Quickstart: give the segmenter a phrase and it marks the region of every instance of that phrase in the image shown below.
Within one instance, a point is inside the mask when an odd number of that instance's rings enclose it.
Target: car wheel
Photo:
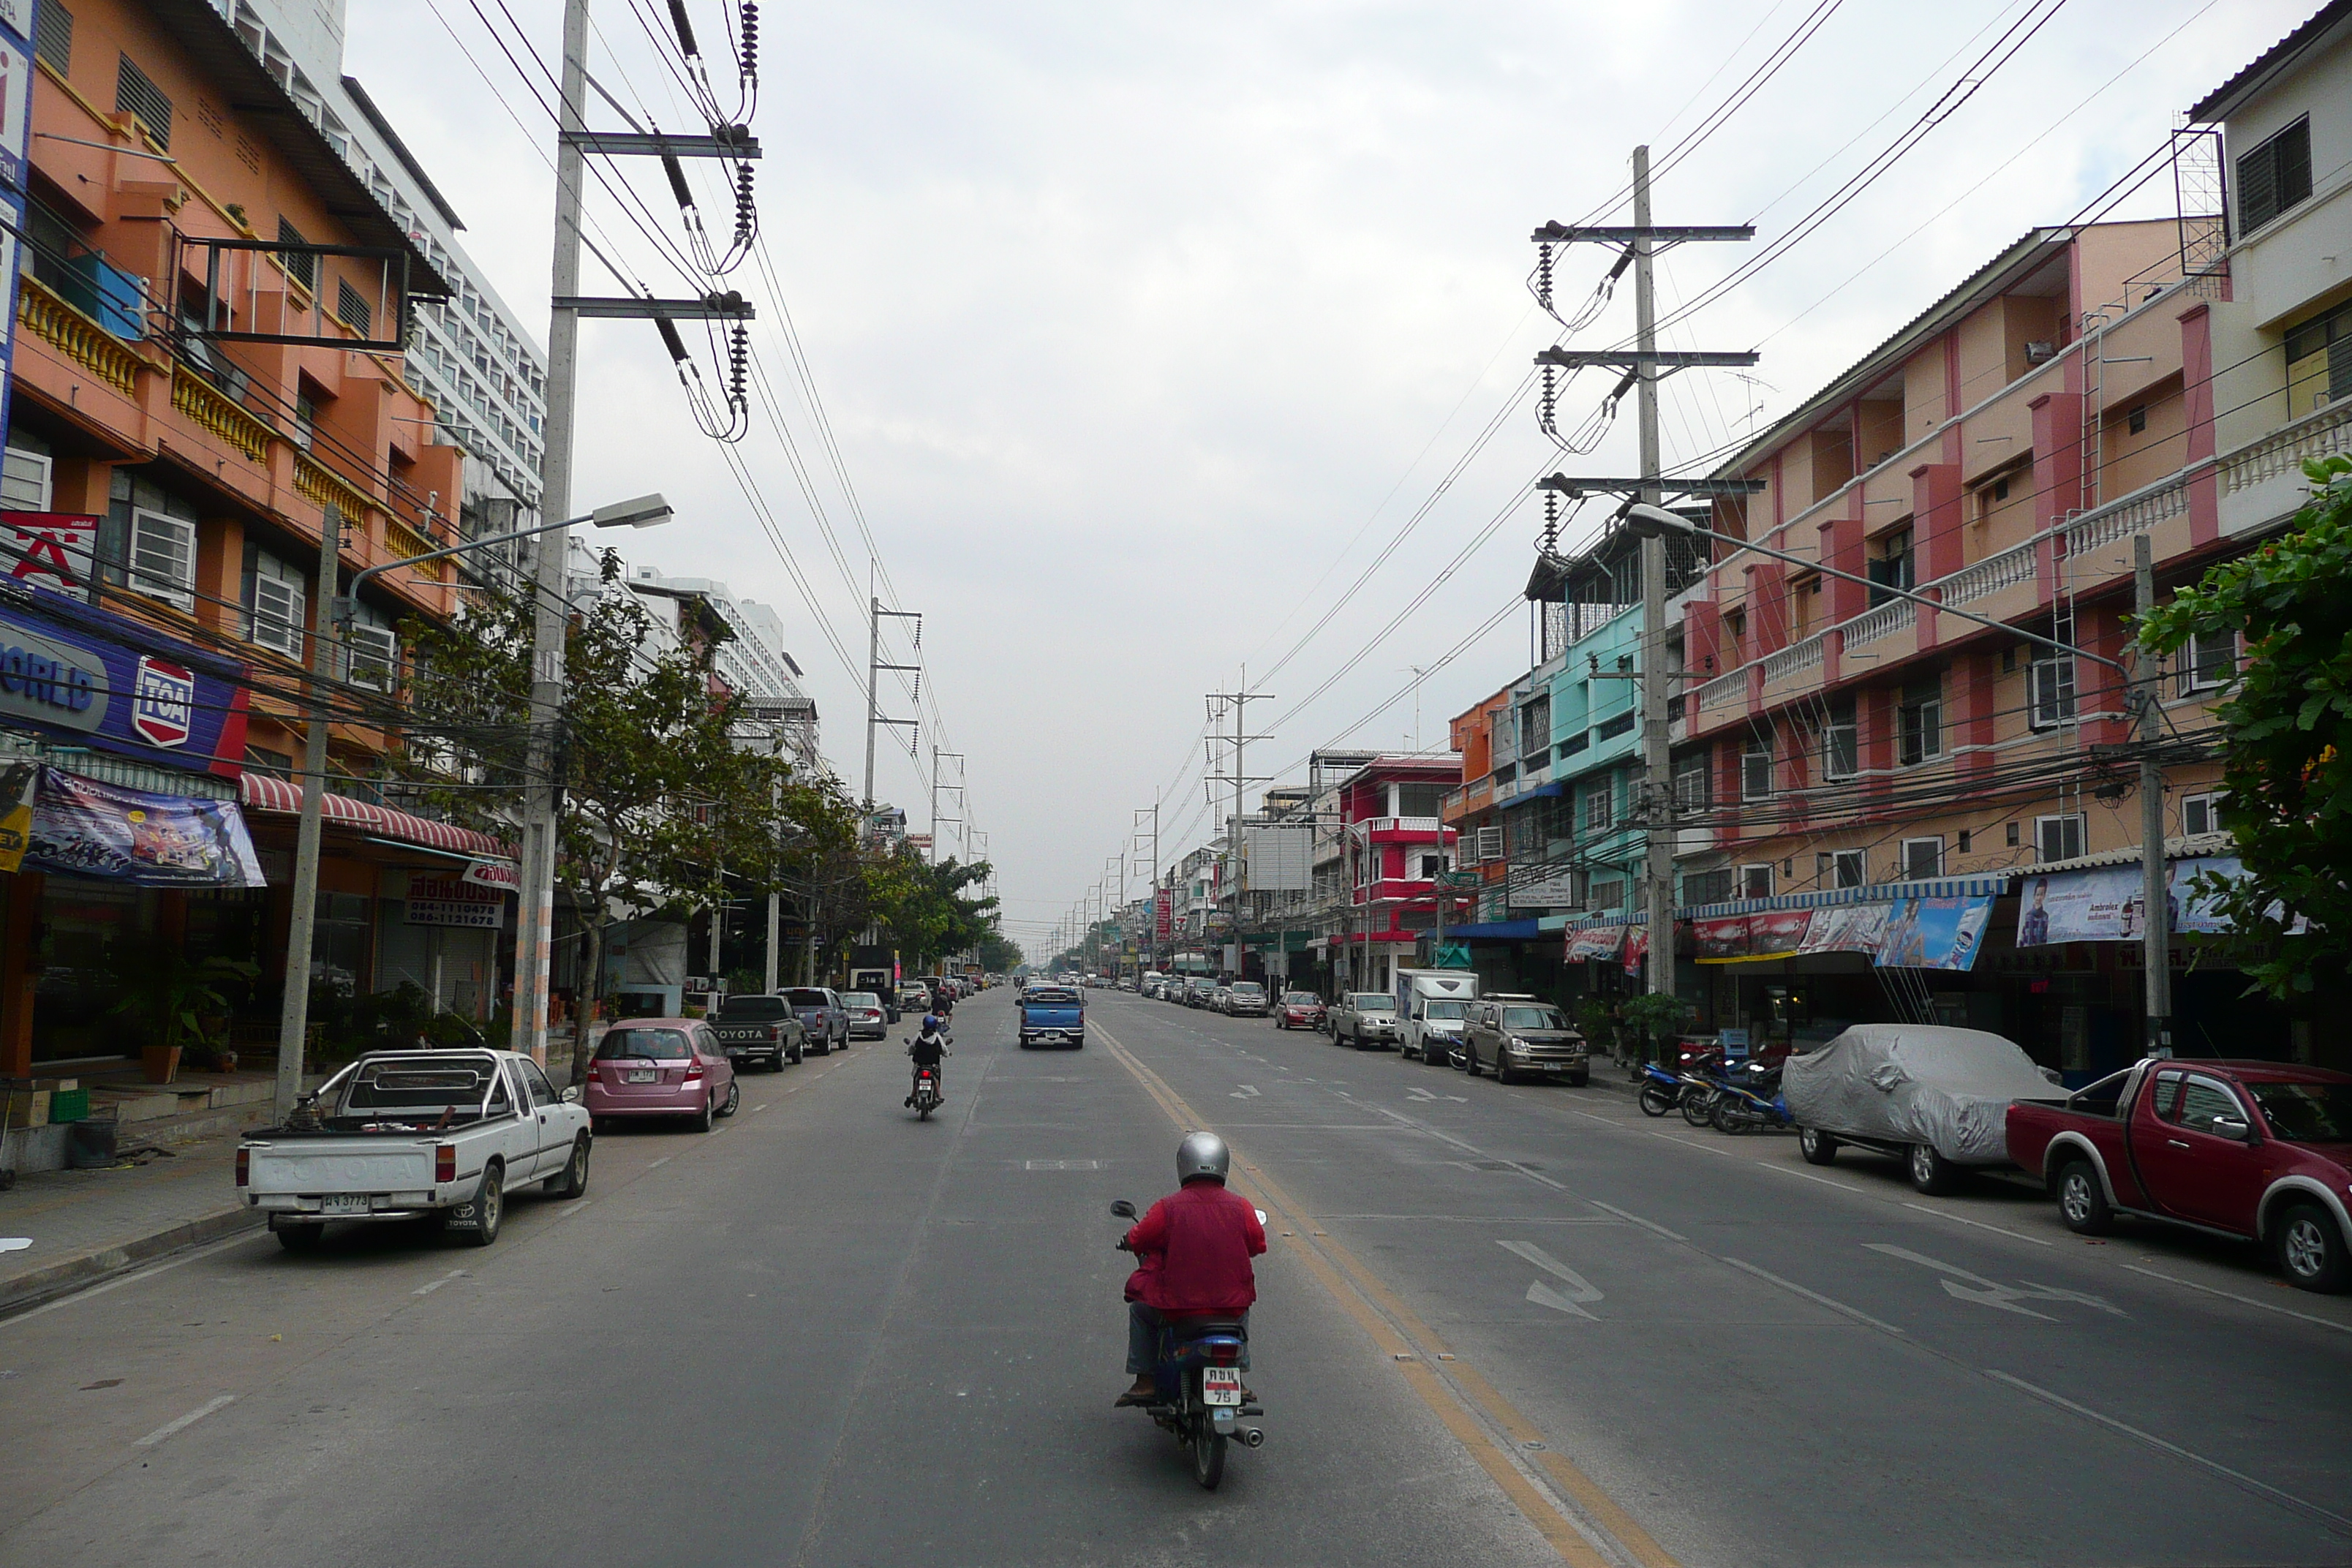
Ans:
[[[1584,1073],[1568,1076],[1567,1081],[1570,1087],[1588,1087],[1590,1082],[1590,1075],[1589,1070]]]
[[[591,1138],[583,1134],[576,1138],[571,1156],[562,1173],[546,1184],[546,1190],[553,1196],[563,1199],[575,1199],[583,1195],[587,1186],[590,1159]]]
[[[1834,1163],[1838,1142],[1834,1137],[1812,1127],[1800,1127],[1798,1139],[1801,1153],[1807,1163],[1827,1167]]]
[[[1949,1193],[1959,1185],[1962,1172],[1930,1144],[1912,1145],[1906,1163],[1912,1186],[1923,1194],[1937,1195]]]
[[[275,1233],[281,1247],[289,1252],[309,1252],[318,1247],[323,1239],[324,1224],[299,1224],[279,1226]]]
[[[477,1247],[488,1247],[496,1241],[503,1219],[503,1166],[493,1161],[486,1169],[473,1203],[477,1222],[475,1228],[462,1234],[468,1244]]]
[[[1480,1077],[1482,1069],[1474,1047],[1466,1044],[1459,1053],[1461,1068],[1471,1078]]]
[[[2079,1159],[2069,1162],[2059,1171],[2054,1186],[2063,1223],[2078,1234],[2095,1236],[2106,1234],[2113,1228],[2114,1216],[2096,1170],[2089,1161]]]
[[[789,1049],[789,1059],[792,1064],[796,1065],[800,1064],[803,1058],[803,1043],[796,1041]]]
[[[721,1117],[732,1117],[740,1108],[740,1080],[732,1080],[730,1084],[727,1099],[717,1113]]]
[[[817,1056],[825,1056],[830,1054],[831,1047],[829,1040],[821,1040],[814,1043],[808,1047],[809,1053]]]
[[[715,1118],[715,1108],[712,1096],[707,1089],[705,1099],[695,1119],[698,1131],[707,1133],[712,1131]]]
[[[2281,1215],[2274,1242],[2280,1266],[2288,1281],[2302,1289],[2339,1294],[2352,1285],[2352,1258],[2347,1260],[2345,1236],[2331,1215],[2316,1203],[2294,1203]]]

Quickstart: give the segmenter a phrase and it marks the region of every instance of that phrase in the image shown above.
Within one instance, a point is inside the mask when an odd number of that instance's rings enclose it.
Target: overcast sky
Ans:
[[[1416,678],[1517,596],[1541,515],[1530,500],[1455,564],[1530,477],[1560,464],[1521,402],[1341,613],[1295,647],[1435,492],[1557,332],[1527,293],[1535,224],[1584,217],[1622,187],[1635,140],[1664,152],[1744,80],[1819,0],[1134,5],[1121,1],[771,5],[761,19],[759,208],[773,286],[754,262],[733,279],[761,311],[752,351],[768,386],[740,453],[782,539],[772,542],[719,450],[698,433],[650,326],[587,325],[575,498],[584,506],[658,488],[680,507],[677,523],[628,542],[636,563],[718,579],[779,609],[823,716],[824,751],[856,792],[862,773],[866,544],[795,384],[780,306],[788,308],[897,606],[922,612],[925,681],[945,721],[919,740],[963,752],[971,820],[987,835],[1013,935],[1031,942],[1117,865],[1137,810],[1162,799],[1162,864],[1202,839],[1202,693],[1263,680],[1247,772],[1297,776],[1313,746],[1413,747]],[[2070,0],[1987,85],[1818,235],[1691,320],[1669,346],[1762,350],[1757,382],[1697,372],[1668,383],[1662,422],[1669,463],[1702,454],[1781,414],[2030,226],[2063,221],[2164,138],[2182,110],[2315,9],[2309,0]],[[1846,0],[1727,126],[1658,182],[1655,222],[1756,224],[1766,244],[1898,136],[2035,0]],[[352,0],[348,58],[468,226],[462,242],[542,341],[548,295],[551,121],[494,41],[470,0]],[[593,73],[642,121],[698,130],[646,33],[659,0],[599,0]],[[1420,681],[1418,743],[1442,747],[1448,718],[1526,669],[1529,633],[1523,606]],[[595,187],[591,228],[621,268],[667,295],[688,287],[607,188]],[[1663,266],[1663,302],[1696,294],[1752,247],[1690,246]],[[898,734],[885,736],[877,794],[926,818],[925,784]],[[736,97],[720,5],[688,0],[722,100]],[[559,0],[509,0],[526,44],[552,66]],[[1633,470],[1631,404],[1582,472]],[[1560,294],[1582,298],[1610,259],[1595,250],[1562,261]],[[676,207],[652,165],[628,178],[674,238]],[[1631,329],[1631,287],[1578,342],[1595,347]],[[777,422],[800,443],[831,542],[787,460]],[[1587,415],[1607,387],[1594,372],[1563,400],[1563,425]],[[2160,178],[2123,216],[2170,215],[2171,183]],[[730,205],[706,176],[702,206],[723,238]],[[1375,647],[1374,636],[1449,566],[1453,574]]]

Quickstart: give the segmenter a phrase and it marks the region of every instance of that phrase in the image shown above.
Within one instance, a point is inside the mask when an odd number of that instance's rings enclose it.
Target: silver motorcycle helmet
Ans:
[[[1197,1178],[1209,1177],[1223,1184],[1229,1173],[1232,1156],[1223,1138],[1211,1132],[1195,1131],[1187,1133],[1180,1144],[1176,1163],[1180,1185]]]

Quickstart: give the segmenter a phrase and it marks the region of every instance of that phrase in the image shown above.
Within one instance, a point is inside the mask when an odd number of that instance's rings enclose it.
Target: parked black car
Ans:
[[[785,995],[749,994],[726,996],[709,1021],[729,1059],[740,1064],[762,1063],[778,1071],[788,1062],[801,1062],[808,1033]]]

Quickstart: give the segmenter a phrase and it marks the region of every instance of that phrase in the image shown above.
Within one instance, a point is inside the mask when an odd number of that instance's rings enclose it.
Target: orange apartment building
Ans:
[[[2160,600],[2285,526],[2302,500],[2301,460],[2352,447],[2352,342],[2336,354],[2334,323],[2352,324],[2352,284],[2319,258],[2352,242],[2343,174],[2352,140],[2352,7],[2337,4],[2197,107],[2193,121],[2219,128],[2231,193],[2226,241],[2213,222],[2105,223],[2029,233],[1715,471],[1764,483],[1760,494],[1717,504],[1717,530],[1871,580],[1853,584],[1724,544],[1705,577],[1669,606],[1671,651],[1685,677],[1672,731],[1675,793],[1685,813],[1677,858],[1689,994],[1715,1026],[1786,1038],[1860,1018],[1916,1017],[1998,1029],[2073,1076],[2141,1054],[2135,896],[2111,934],[2047,942],[2024,910],[2138,860],[2140,807],[2124,675],[2098,659],[2126,663],[2136,539],[2151,541]],[[2230,853],[2218,814],[2219,735],[2210,709],[2241,658],[2233,640],[2190,649],[2163,672],[2167,854],[2179,873]],[[2342,1023],[2249,999],[2210,941],[2193,932],[2173,939],[2176,1037],[2184,1052],[2314,1058],[2342,1050]],[[1781,952],[1755,916],[1931,895],[1981,909],[1955,963],[1884,968],[1860,952]],[[2097,657],[2081,659],[1876,591],[1895,584]]]
[[[338,520],[341,576],[452,542],[462,480],[458,449],[435,442],[435,407],[403,374],[401,267],[414,297],[446,290],[431,260],[287,90],[204,0],[76,0],[40,7],[5,488],[11,559],[23,563],[61,540],[47,575],[20,568],[0,611],[0,632],[29,647],[70,633],[106,655],[117,710],[158,670],[190,676],[182,724],[86,732],[0,693],[6,751],[42,768],[34,854],[6,881],[0,949],[0,1074],[48,1073],[135,1047],[108,1000],[116,975],[153,951],[257,961],[263,978],[236,1002],[245,1039],[274,1041],[287,921],[304,667],[329,624],[316,581],[323,526]],[[437,988],[445,957],[454,981],[440,999],[479,1013],[495,998],[499,897],[454,889],[495,857],[490,840],[387,805],[373,790],[401,676],[396,622],[453,613],[456,575],[446,561],[376,577],[336,649],[331,789],[313,979],[362,992],[393,946],[429,947]],[[81,876],[40,855],[50,792],[96,786],[198,804],[226,846],[248,835],[256,876],[155,876],[136,853]],[[414,879],[464,904],[446,930],[406,927],[397,912]],[[210,247],[209,240],[375,248],[383,257]],[[320,341],[223,341],[206,329]]]

